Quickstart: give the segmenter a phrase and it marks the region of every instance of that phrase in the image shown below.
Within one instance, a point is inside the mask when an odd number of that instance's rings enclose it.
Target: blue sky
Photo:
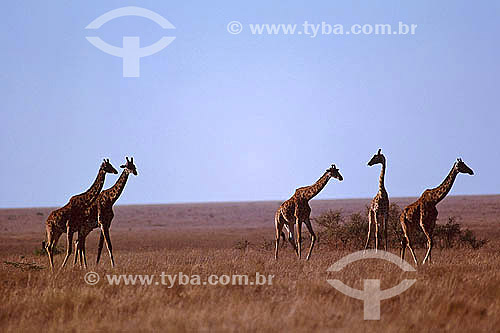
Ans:
[[[438,185],[459,156],[477,173],[473,177],[460,175],[451,194],[490,194],[499,192],[498,103],[500,3],[492,1],[413,1],[290,1],[286,2],[188,1],[49,1],[8,1],[2,6],[0,37],[2,124],[0,147],[2,153],[0,207],[57,206],[65,204],[71,195],[84,191],[93,182],[101,159],[108,156],[117,168],[127,156],[134,156],[139,175],[130,178],[119,204],[209,201],[280,200],[288,198],[296,187],[311,184],[334,162],[340,169],[345,182],[332,181],[317,198],[372,197],[377,192],[379,167],[368,168],[365,164],[380,147],[388,159],[386,186],[391,196],[418,196],[424,189]],[[352,25],[402,22],[419,24],[415,35],[396,36],[368,35],[319,36],[251,35],[248,23],[301,24],[305,22]],[[93,35],[115,46],[121,46],[123,36],[140,36],[141,46],[150,45],[165,35],[177,37],[174,42],[157,54],[140,59],[140,78],[122,78],[122,59],[99,51],[84,38]],[[166,17],[177,29],[167,30],[142,17],[119,17],[94,31],[84,30],[92,20],[114,8],[139,5]],[[225,26],[234,19],[243,23],[243,31],[237,35],[228,34]],[[109,175],[105,187],[111,186],[118,177]]]

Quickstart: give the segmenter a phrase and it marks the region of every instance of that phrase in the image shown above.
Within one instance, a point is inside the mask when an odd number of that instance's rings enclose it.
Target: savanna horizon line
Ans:
[[[217,201],[189,201],[167,202],[134,203],[117,204],[115,207],[147,206],[192,205],[214,205],[227,204],[260,203],[267,203],[282,202],[289,197],[285,197],[280,199],[266,200],[243,200],[223,201],[225,200]],[[1,206],[0,210],[21,209],[53,209],[64,206],[62,205],[48,206],[44,205],[36,206],[38,205],[30,206],[13,206],[9,207]],[[314,199],[310,201],[350,201],[371,200],[374,198],[368,197],[345,197],[341,198],[328,198]],[[464,194],[448,195],[447,198],[487,197],[496,197],[500,196],[500,193],[495,193],[491,194]],[[420,195],[418,196],[398,196],[390,197],[390,202],[413,199],[418,199]]]

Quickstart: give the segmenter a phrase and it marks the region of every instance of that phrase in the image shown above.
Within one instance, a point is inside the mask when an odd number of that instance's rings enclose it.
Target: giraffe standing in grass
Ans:
[[[343,178],[336,167],[332,164],[331,168],[327,169],[320,179],[314,185],[299,188],[295,191],[294,195],[280,206],[275,215],[275,228],[276,234],[275,259],[278,260],[278,252],[280,237],[284,237],[282,230],[283,226],[287,229],[288,235],[288,239],[294,248],[300,260],[301,257],[301,240],[302,242],[301,231],[302,224],[304,222],[311,236],[311,244],[306,259],[309,260],[315,243],[316,237],[311,225],[310,218],[311,209],[308,202],[319,193],[326,185],[331,178],[335,178],[342,182]],[[296,243],[294,242],[293,231],[294,225],[296,233]]]
[[[413,249],[408,235],[411,228],[421,228],[427,239],[427,252],[422,263],[423,264],[428,260],[429,264],[431,261],[431,252],[433,245],[433,232],[438,214],[436,206],[449,193],[456,178],[459,173],[463,173],[471,175],[475,173],[459,158],[453,165],[452,169],[442,183],[436,188],[425,190],[418,200],[406,207],[403,211],[400,217],[400,221],[403,233],[401,252],[401,259],[404,260],[406,247],[408,247],[416,264],[419,265]]]
[[[106,173],[118,174],[117,170],[110,164],[109,159],[105,159],[103,163],[101,164],[95,181],[87,191],[81,194],[73,196],[65,206],[51,212],[46,221],[47,242],[45,248],[48,254],[50,264],[52,272],[54,268],[53,259],[54,249],[61,235],[66,232],[67,234],[67,251],[62,266],[64,267],[72,251],[72,241],[73,233],[78,230],[76,222],[80,216],[84,215],[85,210],[92,204],[99,194],[104,184]]]
[[[100,263],[99,262],[104,241],[105,241],[109,254],[112,268],[115,265],[112,250],[112,246],[109,232],[112,220],[114,216],[113,206],[120,196],[127,182],[130,173],[137,175],[137,171],[133,161],[133,156],[130,160],[126,156],[126,164],[120,166],[123,170],[119,178],[112,187],[101,192],[95,201],[86,211],[84,216],[80,221],[80,226],[78,232],[78,238],[76,242],[76,254],[74,260],[75,265],[80,258],[80,265],[87,267],[85,248],[85,241],[88,234],[95,228],[100,228],[101,230],[96,264]]]
[[[368,220],[368,232],[365,250],[366,250],[369,244],[370,234],[372,224],[375,224],[375,250],[378,251],[379,230],[379,226],[382,226],[384,230],[384,235],[385,241],[384,248],[386,252],[388,247],[387,227],[389,208],[389,199],[384,183],[386,167],[386,157],[382,154],[380,148],[377,153],[371,159],[368,163],[368,166],[372,166],[376,164],[382,164],[379,180],[379,188],[378,192],[372,201],[369,209]]]

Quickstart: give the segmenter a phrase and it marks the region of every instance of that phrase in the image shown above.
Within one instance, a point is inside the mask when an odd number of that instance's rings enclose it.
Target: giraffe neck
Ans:
[[[130,172],[128,169],[124,169],[120,176],[116,182],[109,190],[109,197],[110,201],[114,204],[117,201],[121,194],[126,184]]]
[[[385,159],[382,164],[381,173],[380,172],[379,183],[379,190],[385,190],[384,180],[385,180],[386,163]]]
[[[310,200],[318,194],[326,185],[330,179],[331,177],[329,172],[325,172],[321,178],[316,181],[316,183],[310,186],[306,187],[303,196],[304,198],[309,201]]]
[[[449,173],[442,183],[437,187],[431,190],[431,200],[437,204],[438,203],[446,197],[446,196],[450,191],[458,173],[458,172],[455,167],[456,166],[453,166]]]
[[[83,201],[88,203],[92,203],[97,197],[101,191],[103,187],[105,179],[106,171],[105,172],[103,168],[100,168],[97,176],[94,182],[91,186],[87,191],[83,193],[82,198]]]

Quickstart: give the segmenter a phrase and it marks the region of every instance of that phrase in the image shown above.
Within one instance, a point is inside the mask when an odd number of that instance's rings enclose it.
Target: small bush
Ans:
[[[319,234],[322,244],[335,248],[363,249],[366,243],[368,228],[368,214],[369,208],[367,207],[365,211],[354,213],[347,217],[344,216],[341,210],[330,210],[313,219],[320,229]],[[434,230],[433,238],[436,247],[444,248],[461,247],[469,247],[475,249],[482,247],[487,240],[477,239],[473,232],[467,229],[462,230],[455,217],[450,217],[447,223],[443,225],[437,224]],[[387,223],[388,244],[389,248],[399,248],[403,236],[400,224],[400,218],[401,210],[397,204],[391,204],[389,210],[389,215]],[[427,239],[421,229],[418,227],[409,230],[409,237],[414,248],[427,247]],[[379,226],[379,248],[383,248],[385,243],[383,226]],[[369,248],[374,248],[374,239],[375,229],[372,225]]]
[[[450,217],[447,223],[443,225],[437,224],[434,230],[434,242],[436,247],[445,248],[451,248],[455,246],[460,236],[461,230],[460,225],[454,221],[457,219],[454,217]]]
[[[270,240],[263,237],[262,244],[261,242],[260,247],[259,249],[264,251],[267,252],[273,249],[274,249],[275,245],[275,241],[274,240]]]
[[[251,244],[248,240],[244,239],[239,241],[234,245],[235,249],[246,251],[249,247]]]
[[[459,238],[460,244],[463,246],[468,246],[472,248],[473,249],[478,249],[480,248],[487,243],[487,239],[476,239],[476,237],[474,233],[470,230],[466,229],[460,234]]]
[[[344,221],[341,210],[329,210],[313,219],[320,228],[318,235],[319,240],[323,243],[323,242],[332,246],[336,246],[337,241],[341,241],[344,246],[343,239],[341,230]]]
[[[35,271],[44,269],[44,267],[40,266],[35,263],[18,262],[4,261],[4,264],[10,266],[20,269],[24,271],[29,270],[35,270]]]
[[[462,230],[459,223],[455,222],[458,219],[455,217],[450,217],[447,223],[443,225],[437,224],[434,233],[434,238],[436,246],[443,248],[464,247],[468,247],[473,249],[477,249],[481,248],[488,241],[484,239],[477,239],[475,235],[472,231],[468,229]]]
[[[352,214],[346,218],[343,214],[341,210],[330,210],[319,216],[314,219],[320,228],[319,236],[323,243],[334,248],[343,247],[341,248],[360,249],[365,247],[368,229],[368,206],[365,211],[359,212]],[[399,217],[401,210],[396,204],[391,204],[389,211],[389,218],[387,223],[388,245],[390,247],[398,246],[401,238],[401,229],[399,225]],[[369,247],[374,247],[374,238],[375,228],[372,227]],[[383,240],[383,227],[379,228],[379,245],[383,246],[381,239]]]

